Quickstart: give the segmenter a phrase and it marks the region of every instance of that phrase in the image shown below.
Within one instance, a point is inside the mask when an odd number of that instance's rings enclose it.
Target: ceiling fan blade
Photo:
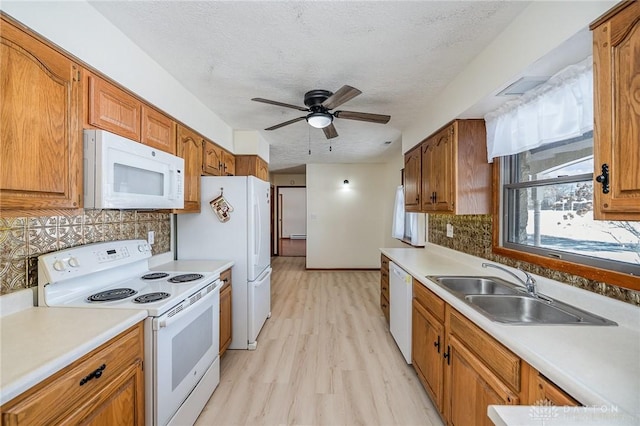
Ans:
[[[336,111],[334,114],[335,117],[339,118],[355,120],[384,124],[388,123],[391,117],[388,115],[375,114],[359,112],[347,111]]]
[[[253,101],[265,103],[273,105],[285,107],[299,110],[300,111],[311,111],[307,108],[298,106],[290,104],[280,102],[266,99],[262,98],[252,98],[251,100]]]
[[[306,118],[304,115],[303,117],[299,117],[270,127],[263,130],[269,131],[270,130],[274,130],[302,120],[305,120]]]
[[[331,139],[336,137],[339,135],[338,134],[333,124],[334,123],[332,123],[327,126],[323,128],[324,133],[327,139]]]
[[[330,110],[335,108],[352,99],[362,93],[361,91],[348,85],[344,85],[337,91],[323,102],[322,106]]]

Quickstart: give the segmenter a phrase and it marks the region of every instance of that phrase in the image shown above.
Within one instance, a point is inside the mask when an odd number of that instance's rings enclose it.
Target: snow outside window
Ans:
[[[544,145],[518,154],[502,157],[502,245],[508,248],[525,251],[606,269],[640,275],[640,222],[598,221],[593,220],[593,131],[582,136]]]

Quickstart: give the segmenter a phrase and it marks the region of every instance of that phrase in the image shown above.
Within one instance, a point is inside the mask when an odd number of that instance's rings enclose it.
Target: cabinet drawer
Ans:
[[[133,364],[142,361],[143,353],[143,334],[142,323],[126,331],[119,336],[69,366],[7,404],[3,408],[2,420],[3,424],[25,424],[36,425],[57,423],[56,420],[66,415],[95,395],[99,393],[113,381],[117,379],[123,371]],[[85,380],[93,373],[99,370],[104,365],[98,377]]]
[[[491,370],[513,390],[519,393],[520,389],[520,358],[511,352],[459,313],[453,309],[449,309],[449,332],[456,337],[481,360]]]
[[[444,323],[445,313],[445,302],[434,293],[419,282],[414,279],[413,286],[413,297],[435,317],[440,321]]]

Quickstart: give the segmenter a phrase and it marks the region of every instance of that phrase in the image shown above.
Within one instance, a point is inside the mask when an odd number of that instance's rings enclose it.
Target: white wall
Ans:
[[[271,183],[276,186],[306,186],[306,174],[275,174],[271,173],[270,176]]]
[[[389,246],[386,236],[391,233],[390,217],[395,190],[400,178],[399,170],[394,166],[379,164],[307,164],[307,268],[379,268],[380,247]],[[345,179],[349,180],[349,186],[343,185]]]
[[[234,130],[233,134],[234,136],[234,142],[235,154],[242,155],[257,155],[268,163],[269,161],[269,144],[257,131],[239,130]]]
[[[403,131],[403,152],[407,151],[443,125],[457,117],[486,97],[497,92],[511,82],[519,73],[584,28],[618,2],[616,1],[558,1],[542,2],[534,1],[484,50],[434,99],[431,99],[421,114],[421,120]]]
[[[307,227],[306,188],[302,187],[296,188],[279,188],[278,191],[282,198],[282,237],[287,238],[292,234],[299,234],[306,235],[307,231]]]
[[[135,44],[85,1],[49,1],[45,2],[25,1],[7,1],[3,0],[0,4],[2,10],[87,64],[101,72],[167,113],[186,124],[230,151],[234,152],[232,129]]]

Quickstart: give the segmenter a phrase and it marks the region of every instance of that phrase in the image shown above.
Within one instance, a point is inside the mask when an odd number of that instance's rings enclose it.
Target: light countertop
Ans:
[[[474,275],[497,276],[511,282],[515,281],[509,275],[496,269],[483,269],[480,264],[487,260],[428,243],[425,249],[402,248],[392,249],[381,249],[381,252],[456,309],[475,323],[585,406],[606,407],[611,411],[640,416],[640,308],[632,305],[535,275],[539,292],[617,322],[619,326],[551,325],[509,325],[493,322],[448,291],[426,278],[427,275]],[[517,274],[522,272],[509,268]]]
[[[218,274],[233,266],[235,262],[230,260],[178,260],[176,261],[172,261],[153,266],[149,269],[156,271],[177,272],[213,272]]]
[[[32,307],[0,318],[0,404],[5,403],[111,339],[146,318],[147,314],[146,310],[138,310]]]

